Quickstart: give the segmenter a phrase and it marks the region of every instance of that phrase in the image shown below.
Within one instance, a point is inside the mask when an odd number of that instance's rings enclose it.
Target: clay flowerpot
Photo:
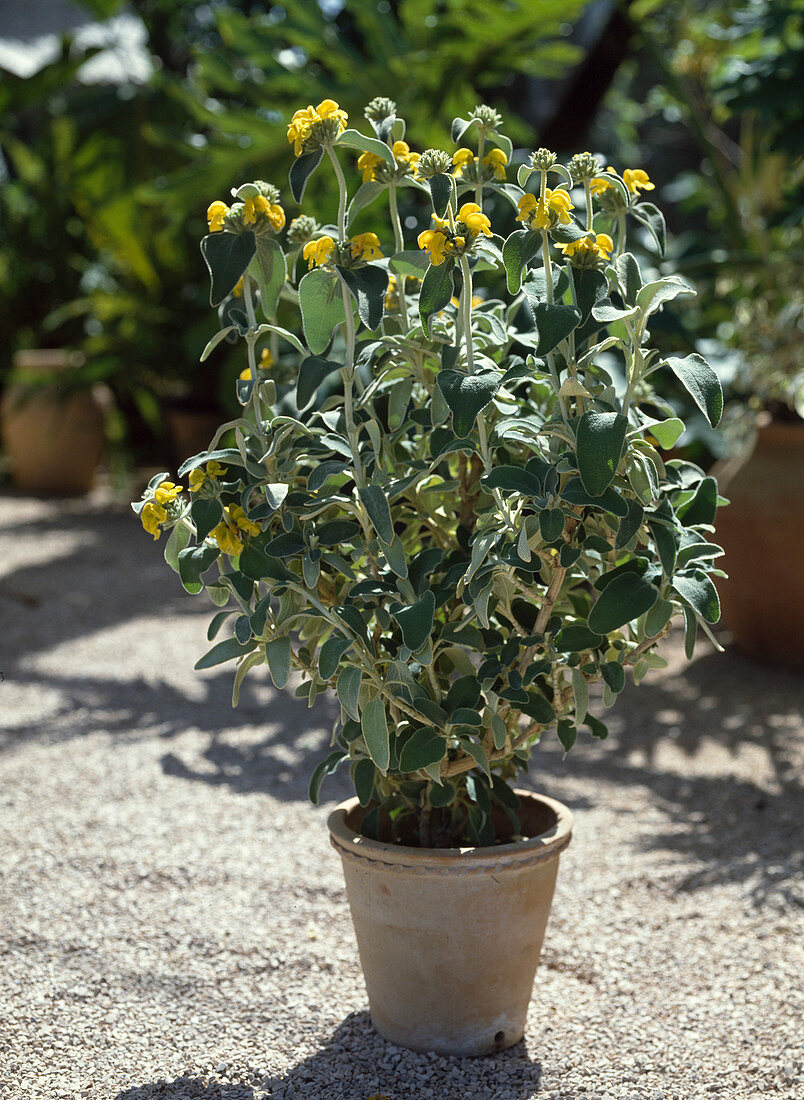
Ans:
[[[17,352],[14,357],[14,368],[17,376],[3,396],[1,421],[3,445],[11,461],[13,479],[18,488],[28,492],[73,495],[84,494],[92,488],[95,471],[102,458],[105,444],[104,414],[105,394],[102,387],[70,388],[67,373],[81,362],[65,350],[33,350]],[[44,375],[52,377],[48,383],[36,382]],[[65,380],[63,385],[58,378],[63,372]]]
[[[804,615],[804,423],[772,421],[759,428],[753,453],[732,475],[721,480],[721,490],[732,503],[718,511],[715,540],[726,550],[722,564],[730,579],[718,582],[724,623],[734,635],[737,646],[751,656],[804,669],[804,649],[801,638]]]
[[[383,1037],[403,1047],[447,1055],[484,1055],[507,1048],[521,1039],[553,895],[560,852],[569,844],[573,819],[565,805],[544,796],[518,791],[522,804],[519,814],[524,840],[492,847],[464,849],[426,849],[382,843],[364,838],[357,832],[364,812],[355,798],[341,804],[329,816],[330,839],[342,858],[347,891],[368,993],[372,1023]]]

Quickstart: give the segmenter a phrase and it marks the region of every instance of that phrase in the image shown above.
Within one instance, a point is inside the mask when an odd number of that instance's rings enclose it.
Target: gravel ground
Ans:
[[[497,1057],[476,1060],[417,1055],[385,1042],[371,1029],[338,860],[329,847],[324,821],[330,805],[349,793],[339,776],[323,788],[329,803],[313,809],[304,798],[309,767],[322,755],[332,712],[326,704],[311,711],[255,678],[231,711],[229,672],[193,673],[192,664],[205,647],[206,604],[184,594],[130,514],[99,499],[61,504],[6,495],[0,498],[0,1093],[3,1100],[185,1100],[370,1099],[437,1100],[674,1100],[802,1096],[801,905],[801,677],[704,648],[688,667],[674,638],[666,646],[669,668],[621,700],[608,742],[579,744],[565,763],[555,745],[544,746],[530,783],[568,803],[577,817],[574,841],[565,855],[524,1042]]]

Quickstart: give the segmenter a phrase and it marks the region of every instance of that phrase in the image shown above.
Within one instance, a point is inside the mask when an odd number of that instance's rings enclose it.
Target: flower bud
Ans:
[[[312,123],[308,139],[305,143],[305,150],[308,145],[312,148],[317,148],[318,146],[332,144],[343,130],[343,126],[338,118],[334,117],[319,118]]]
[[[481,124],[485,129],[496,130],[502,125],[503,121],[502,115],[495,109],[486,105],[477,105],[472,112],[472,120]]]
[[[602,167],[599,161],[593,155],[588,152],[573,155],[569,165],[569,169],[572,179],[576,183],[582,183],[590,180],[601,173]]]
[[[295,247],[301,247],[314,237],[319,230],[320,226],[316,219],[307,215],[300,215],[292,220],[288,229],[287,238],[289,244]]]
[[[531,166],[535,169],[545,171],[550,169],[556,163],[557,155],[553,152],[545,148],[541,148],[530,154],[530,160]]]
[[[379,96],[372,99],[367,105],[364,110],[364,117],[370,121],[381,122],[388,118],[396,115],[396,103],[392,100],[386,97]]]
[[[280,196],[280,192],[278,188],[272,184],[262,180],[255,180],[253,185],[257,187],[260,194],[267,199],[270,204],[274,204],[278,203]]]
[[[436,175],[450,172],[452,168],[452,159],[448,153],[442,150],[434,149],[427,149],[420,156],[417,168],[417,176],[421,179],[429,179]]]

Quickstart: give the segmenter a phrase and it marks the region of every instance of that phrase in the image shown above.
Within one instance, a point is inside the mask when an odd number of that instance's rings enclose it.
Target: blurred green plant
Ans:
[[[479,0],[399,0],[393,3],[295,1],[258,10],[246,0],[202,4],[195,0],[133,0],[125,9],[143,20],[154,74],[146,84],[82,84],[80,67],[96,53],[65,40],[59,57],[26,80],[3,70],[0,88],[0,154],[6,170],[0,191],[0,292],[7,307],[0,322],[0,377],[8,372],[13,350],[27,346],[68,346],[85,354],[84,381],[104,378],[113,388],[121,414],[117,429],[146,442],[162,431],[164,401],[182,395],[226,409],[232,390],[235,362],[198,367],[196,351],[211,333],[203,266],[196,247],[209,194],[226,196],[233,179],[255,176],[283,181],[292,159],[284,132],[290,107],[334,93],[355,114],[378,84],[389,88],[403,109],[427,104],[410,136],[420,149],[433,141],[465,102],[502,100],[516,73],[557,78],[580,56],[565,34],[589,0],[545,0],[537,6],[521,0],[489,5]],[[124,6],[116,0],[84,0],[83,7],[100,20],[115,14]],[[513,138],[524,141],[532,137],[525,121],[513,119]]]
[[[799,0],[718,0],[679,0],[669,3],[646,0],[629,5],[629,16],[636,23],[643,48],[629,69],[624,69],[609,98],[609,118],[616,118],[619,139],[632,141],[632,155],[648,165],[654,178],[672,180],[666,192],[677,203],[668,220],[679,234],[679,268],[695,280],[701,291],[695,309],[667,321],[684,327],[691,347],[699,347],[704,334],[717,333],[719,347],[708,341],[704,349],[721,367],[732,396],[749,415],[764,407],[783,417],[804,413],[804,379],[800,351],[804,329],[804,296],[800,275],[803,247],[804,166],[801,88],[804,83],[804,4]],[[627,100],[636,105],[629,113],[620,109]]]

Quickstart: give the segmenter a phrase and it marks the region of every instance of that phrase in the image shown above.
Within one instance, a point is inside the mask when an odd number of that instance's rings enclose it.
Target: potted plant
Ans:
[[[338,186],[338,225],[321,227],[306,214],[292,221],[282,249],[278,193],[264,182],[243,184],[209,209],[211,231],[201,245],[212,279],[212,305],[224,304],[242,277],[242,305],[203,353],[230,334],[245,341],[248,365],[237,384],[243,415],[221,427],[210,448],[182,465],[179,485],[157,476],[135,508],[149,533],[170,532],[164,555],[190,593],[207,592],[217,607],[199,670],[235,661],[234,703],[245,674],[266,663],[278,689],[297,676],[300,698],[333,692],[340,706],[330,750],[311,775],[310,798],[317,803],[323,778],[341,767],[349,768],[356,796],[333,811],[328,825],[343,862],[374,1023],[383,1035],[403,1045],[445,1053],[483,1054],[520,1039],[561,852],[569,841],[572,817],[559,802],[515,788],[542,736],[555,734],[568,752],[581,729],[606,737],[592,685],[602,684],[602,706],[610,706],[627,681],[666,663],[655,651],[676,613],[684,617],[687,652],[719,616],[712,525],[718,501],[715,481],[689,462],[662,459],[684,427],[651,388],[656,371],[672,370],[714,425],[723,401],[715,372],[698,356],[661,361],[650,347],[649,323],[663,303],[692,289],[674,274],[645,281],[626,236],[636,226],[662,249],[663,216],[641,193],[653,187],[642,170],[606,171],[587,153],[562,166],[543,148],[506,181],[512,150],[496,111],[482,106],[452,126],[457,152],[410,150],[392,101],[377,98],[365,110],[372,134],[351,127],[331,99],[295,113],[288,131],[296,153],[289,189],[299,203],[309,174],[328,163]],[[402,187],[420,191],[430,214],[414,242],[406,241],[396,201]],[[261,346],[271,340],[293,387],[283,395],[260,362]],[[279,295],[299,305],[300,325],[285,329],[271,321]],[[510,202],[511,233],[499,237],[484,207]],[[388,214],[356,234],[356,216],[383,197]],[[362,181],[350,197],[342,162],[357,155]]]

